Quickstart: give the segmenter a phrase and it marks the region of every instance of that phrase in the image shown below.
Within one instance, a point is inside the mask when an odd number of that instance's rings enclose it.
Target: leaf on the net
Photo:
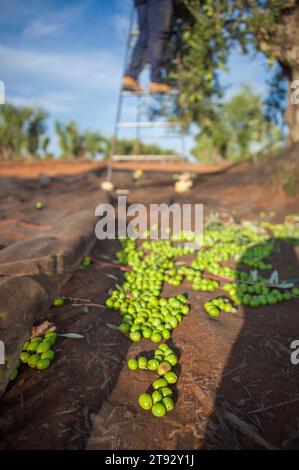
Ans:
[[[296,285],[294,283],[290,282],[282,282],[278,284],[276,284],[277,287],[287,289],[292,288]]]
[[[273,271],[268,280],[268,283],[271,284],[278,284],[279,282],[279,275],[277,270],[276,270],[274,271]]]
[[[77,339],[81,339],[85,337],[81,335],[76,333],[64,333],[60,334],[62,333],[58,334],[58,336],[70,338]]]
[[[114,324],[105,323],[107,324],[105,325],[112,329],[118,330],[118,326]]]
[[[118,278],[117,277],[113,275],[108,273],[107,275],[106,273],[106,276],[114,280],[118,280]]]
[[[253,281],[256,282],[258,279],[259,275],[257,270],[252,270],[254,271],[250,271],[250,275]]]

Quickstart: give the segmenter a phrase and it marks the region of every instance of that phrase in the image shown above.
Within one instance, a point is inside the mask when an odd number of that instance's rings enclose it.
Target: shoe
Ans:
[[[139,82],[132,77],[127,75],[126,74],[123,78],[122,83],[122,89],[128,91],[137,92],[141,92],[143,91],[139,84]]]
[[[149,88],[150,93],[159,94],[169,93],[171,92],[171,88],[168,84],[164,83],[156,82],[151,82]]]

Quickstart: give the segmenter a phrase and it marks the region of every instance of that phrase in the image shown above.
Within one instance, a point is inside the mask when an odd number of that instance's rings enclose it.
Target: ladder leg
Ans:
[[[117,109],[114,129],[114,133],[112,137],[111,148],[108,165],[107,172],[107,176],[106,180],[110,182],[112,181],[112,156],[116,153],[117,149],[118,129],[118,124],[120,120],[123,100],[122,93],[122,85],[120,85],[120,89],[118,99]],[[131,42],[131,36],[133,28],[134,22],[134,17],[135,9],[133,4],[131,11],[129,27],[128,35],[126,45],[126,49],[122,76],[122,78],[124,74],[127,66],[128,61]]]
[[[178,51],[176,58],[177,66],[177,73],[178,77],[177,84],[179,95],[182,93],[183,89],[183,84],[181,79],[180,74],[182,67],[181,57],[181,53]],[[186,158],[185,134],[183,127],[183,123],[180,127],[181,148],[183,157]],[[179,113],[179,118],[182,123],[184,122],[183,117],[182,108],[178,105]]]
[[[186,152],[185,137],[184,128],[183,130],[182,125],[180,131],[181,147],[181,152],[182,152],[181,154],[183,158],[186,158]]]
[[[136,127],[136,150],[135,154],[137,155],[140,153],[141,137],[141,128],[138,124],[139,124],[141,119],[141,97],[139,96],[137,96],[137,108],[136,119],[137,123],[138,123]]]

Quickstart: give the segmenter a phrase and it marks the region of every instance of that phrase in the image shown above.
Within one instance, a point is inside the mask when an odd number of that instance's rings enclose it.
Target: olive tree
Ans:
[[[299,80],[299,0],[182,0],[189,15],[184,15],[183,20],[177,16],[176,21],[182,31],[182,41],[180,45],[182,59],[182,63],[179,71],[173,70],[173,75],[180,79],[183,91],[180,97],[180,104],[183,111],[186,125],[193,122],[206,126],[212,125],[214,117],[214,102],[222,96],[223,92],[219,83],[219,71],[227,68],[229,55],[233,47],[239,45],[244,53],[251,53],[253,49],[267,55],[269,67],[276,66],[277,72],[274,79],[275,87],[271,90],[283,93],[285,89],[280,85],[283,78],[287,81],[289,95],[294,91],[291,87],[295,80]],[[288,141],[293,142],[299,141],[299,107],[292,103],[289,96],[285,113],[285,117],[289,130]],[[278,101],[273,95],[269,101],[275,109]]]

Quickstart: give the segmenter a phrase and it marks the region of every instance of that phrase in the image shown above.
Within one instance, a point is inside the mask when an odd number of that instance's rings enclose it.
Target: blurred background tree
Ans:
[[[58,122],[55,123],[55,130],[58,136],[60,149],[62,158],[76,158],[85,157],[94,158],[97,156],[102,156],[107,154],[107,148],[109,147],[109,143],[108,139],[99,133],[88,130],[86,131],[80,131],[76,122],[72,121],[65,124]]]
[[[280,128],[267,120],[263,113],[263,106],[261,97],[253,92],[249,85],[244,85],[240,92],[235,95],[228,101],[215,104],[213,112],[214,116],[213,125],[201,128],[196,138],[196,146],[191,150],[194,157],[204,162],[220,162],[224,160],[234,161],[273,152],[277,150],[283,138]]]
[[[28,107],[17,107],[11,104],[0,105],[0,158],[7,161],[30,156],[37,159],[42,153],[46,152],[49,140],[45,133],[46,129],[45,121],[48,116],[46,112]]]

